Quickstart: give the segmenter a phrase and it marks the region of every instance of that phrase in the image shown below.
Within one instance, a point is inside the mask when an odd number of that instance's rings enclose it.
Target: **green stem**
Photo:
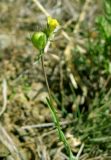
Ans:
[[[64,144],[64,145],[66,149],[69,154],[69,160],[76,160],[76,157],[74,157],[71,151],[69,144],[67,142],[66,137],[65,137],[60,125],[58,117],[55,109],[53,103],[53,99],[52,98],[50,89],[46,73],[45,71],[44,60],[43,56],[41,56],[41,60],[43,72],[47,88],[47,89],[49,96],[49,100],[47,100],[49,108],[50,108],[54,121],[56,129],[57,128],[60,139]],[[40,53],[43,54],[43,53],[44,52]]]
[[[59,120],[57,116],[55,108],[53,106],[53,99],[52,98],[50,89],[47,77],[44,64],[44,60],[43,56],[41,56],[41,60],[43,72],[46,84],[47,90],[49,95],[50,105],[51,109],[54,113],[56,117],[56,124],[57,122],[56,126],[57,124],[60,128]]]
[[[44,59],[42,55],[41,57],[42,68],[43,70],[44,76],[47,88],[50,100],[53,99],[51,97],[51,93],[48,82],[46,72],[45,72]]]

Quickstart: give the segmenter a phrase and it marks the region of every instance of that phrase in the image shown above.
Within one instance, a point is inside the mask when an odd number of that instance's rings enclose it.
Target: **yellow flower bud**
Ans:
[[[56,29],[56,27],[60,26],[59,25],[59,22],[55,19],[54,19],[49,16],[47,20],[47,23],[51,33],[52,32]]]
[[[45,48],[47,42],[47,38],[45,33],[41,32],[36,32],[32,35],[31,40],[33,44],[37,49],[41,50]]]

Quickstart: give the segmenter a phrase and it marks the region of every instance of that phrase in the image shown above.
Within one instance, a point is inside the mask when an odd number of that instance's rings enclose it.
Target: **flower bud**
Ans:
[[[31,39],[32,43],[33,43],[34,47],[40,50],[43,50],[45,47],[47,42],[47,38],[45,33],[41,32],[36,32],[32,35]]]
[[[47,23],[51,33],[52,32],[56,29],[56,27],[60,26],[59,25],[59,22],[55,19],[54,19],[49,16],[47,20]]]

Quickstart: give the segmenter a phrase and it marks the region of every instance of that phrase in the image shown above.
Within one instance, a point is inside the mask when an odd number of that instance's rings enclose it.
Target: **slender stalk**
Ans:
[[[44,76],[47,88],[50,100],[53,99],[51,97],[51,93],[48,82],[47,76],[45,70],[44,61],[44,57],[42,55],[41,60],[41,62]]]
[[[44,76],[45,80],[48,93],[49,97],[50,98],[46,98],[47,100],[47,105],[49,108],[51,112],[53,120],[55,124],[55,126],[57,129],[58,134],[61,141],[63,142],[67,152],[69,155],[69,160],[76,160],[72,153],[71,149],[63,132],[61,128],[59,119],[57,113],[55,106],[53,104],[53,97],[52,97],[48,81],[47,76],[45,70],[44,62],[44,58],[43,55],[48,52],[48,49],[50,45],[51,41],[54,37],[55,33],[57,32],[59,28],[59,24],[57,20],[50,17],[48,17],[47,20],[47,30],[49,34],[48,36],[44,31],[44,33],[42,32],[37,32],[33,34],[31,40],[33,44],[35,47],[35,48],[39,49],[40,53],[39,56],[38,61],[40,57],[41,58],[41,62]],[[32,0],[35,2],[36,2],[36,0]]]
[[[69,154],[70,157],[69,160],[77,160],[76,157],[74,157],[71,151],[69,144],[68,144],[65,136],[62,130],[61,129],[60,123],[55,109],[53,105],[53,100],[51,94],[50,88],[48,83],[47,76],[45,71],[44,60],[43,56],[41,56],[41,60],[43,72],[47,88],[49,96],[49,101],[48,105],[51,111],[54,121],[56,127],[58,131],[59,136],[61,141],[63,142],[66,149]]]
[[[54,114],[53,118],[56,120],[54,121],[57,128],[59,132],[59,134],[60,136],[61,128],[57,114],[53,104],[53,99],[52,98],[50,89],[47,77],[44,64],[44,58],[42,55],[41,59],[42,67],[45,80],[47,88],[48,94],[49,94],[49,98],[50,106],[52,114]]]
[[[54,107],[53,106],[53,102],[50,89],[47,77],[44,64],[44,58],[45,57],[41,56],[41,60],[43,72],[46,84],[47,89],[49,96],[50,103],[51,105],[50,104],[51,109],[54,113],[56,117],[56,122],[58,124],[56,125],[60,127],[59,120],[56,114],[56,111]]]

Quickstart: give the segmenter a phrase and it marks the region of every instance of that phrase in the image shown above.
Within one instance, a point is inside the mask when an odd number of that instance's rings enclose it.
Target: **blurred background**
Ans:
[[[47,16],[49,15],[58,20],[61,26],[61,28],[56,35],[48,51],[44,56],[46,72],[51,90],[55,101],[54,102],[61,124],[61,126],[71,147],[73,154],[80,160],[111,160],[111,131],[111,92],[110,88],[111,82],[111,31],[110,26],[111,22],[110,18],[111,12],[111,6],[110,1],[88,0],[5,0],[0,0],[0,82],[0,114],[1,118],[0,127],[0,159],[7,160],[19,159],[24,160],[67,160],[68,156],[64,148],[64,145],[60,142],[53,123],[50,111],[46,104],[46,98],[48,95],[46,86],[40,61],[35,62],[39,53],[33,46],[29,39],[34,32],[42,30],[47,24]]]

